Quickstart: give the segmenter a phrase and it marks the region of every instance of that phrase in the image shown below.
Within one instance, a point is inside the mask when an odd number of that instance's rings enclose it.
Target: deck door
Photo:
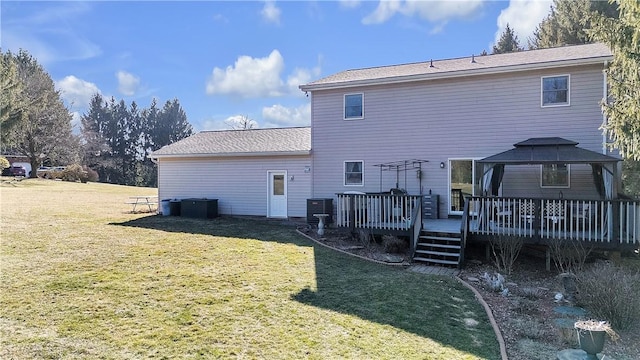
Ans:
[[[287,218],[287,175],[286,171],[269,171],[268,174],[268,217],[283,218]]]
[[[479,188],[480,180],[482,173],[480,168],[476,166],[476,159],[449,159],[449,197],[448,201],[449,207],[449,214],[454,215],[462,215],[464,206],[464,201],[465,197],[470,196],[477,195],[481,192]]]

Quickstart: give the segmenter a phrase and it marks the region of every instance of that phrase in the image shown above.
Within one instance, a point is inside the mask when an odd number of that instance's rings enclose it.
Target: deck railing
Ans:
[[[510,235],[548,239],[569,239],[587,242],[628,245],[640,245],[640,200],[586,200],[552,199],[515,198],[503,197],[470,197],[468,201],[471,209],[469,230],[471,234],[490,235]]]
[[[416,206],[420,205],[421,197],[414,195],[376,194],[341,194],[337,194],[336,219],[336,225],[342,227],[359,228],[381,230],[409,230],[412,224],[411,216]]]

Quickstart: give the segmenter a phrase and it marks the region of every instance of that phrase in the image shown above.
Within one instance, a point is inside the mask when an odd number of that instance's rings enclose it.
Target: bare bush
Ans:
[[[371,245],[373,238],[373,236],[369,230],[365,229],[358,229],[357,232],[357,237],[359,241],[364,248],[369,248]]]
[[[623,331],[629,329],[640,321],[640,272],[627,269],[603,262],[599,262],[587,270],[578,273],[579,302],[596,318],[609,321],[614,328]]]
[[[406,241],[396,236],[390,235],[382,235],[382,244],[386,253],[402,253],[406,251],[408,247]]]
[[[554,239],[549,239],[549,248],[551,257],[558,271],[562,273],[571,273],[575,274],[583,270],[587,259],[593,248],[585,246],[583,242],[569,239]]]
[[[523,246],[523,237],[514,237],[502,235],[497,235],[499,236],[492,237],[489,242],[491,249],[493,261],[499,271],[505,271],[510,275],[512,274],[513,266]]]

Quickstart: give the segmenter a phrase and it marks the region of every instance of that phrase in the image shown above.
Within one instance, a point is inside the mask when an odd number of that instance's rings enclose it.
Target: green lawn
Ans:
[[[0,246],[0,358],[102,358],[106,359],[159,358],[307,359],[499,359],[499,347],[486,315],[472,293],[451,278],[423,275],[362,261],[320,247],[296,233],[294,227],[273,221],[226,218],[202,220],[129,213],[131,206],[124,203],[130,195],[154,194],[156,190],[101,184],[80,184],[41,180],[24,180],[16,186],[0,186],[2,236]]]

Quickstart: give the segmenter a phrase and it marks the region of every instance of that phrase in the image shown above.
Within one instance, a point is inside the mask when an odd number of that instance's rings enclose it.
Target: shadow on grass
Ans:
[[[309,243],[295,232],[296,223],[285,220],[242,218],[224,216],[211,219],[203,219],[172,216],[153,215],[119,223],[108,223],[111,225],[135,227],[170,232],[240,238],[246,238],[284,243],[291,243],[303,246],[309,246]]]
[[[304,289],[292,297],[297,301],[317,307],[351,315],[380,324],[386,324],[437,342],[443,346],[471,354],[479,358],[500,359],[498,342],[484,310],[471,293],[451,277],[439,276],[431,276],[409,272],[401,268],[392,268],[351,258],[321,247],[315,246],[315,259],[317,290]]]
[[[148,216],[129,221],[110,225],[137,227],[162,231],[252,239],[285,243],[314,248],[316,290],[305,289],[291,296],[293,300],[316,307],[355,316],[365,320],[394,327],[440,343],[444,347],[453,348],[480,358],[495,359],[500,357],[498,344],[492,329],[481,306],[469,291],[464,288],[453,278],[412,273],[400,268],[392,268],[347,256],[315,244],[295,232],[295,224],[279,221],[224,217],[212,219],[194,219],[179,217]]]

